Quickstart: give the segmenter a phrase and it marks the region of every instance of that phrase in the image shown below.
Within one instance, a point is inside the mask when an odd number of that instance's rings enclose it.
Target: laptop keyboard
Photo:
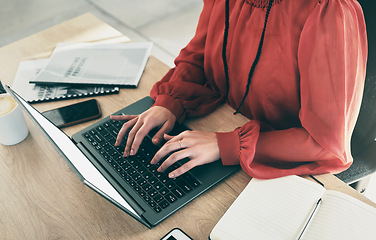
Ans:
[[[121,145],[116,147],[114,146],[117,135],[124,122],[109,120],[97,127],[85,133],[84,136],[92,145],[104,158],[107,162],[121,177],[124,182],[119,184],[129,184],[148,205],[158,213],[201,184],[190,172],[188,172],[176,178],[169,179],[168,173],[182,165],[187,160],[176,163],[168,168],[165,172],[161,173],[157,171],[162,161],[154,165],[149,163],[157,151],[157,147],[153,144],[148,136],[144,139],[136,155],[124,158],[123,156],[126,140],[125,138]]]

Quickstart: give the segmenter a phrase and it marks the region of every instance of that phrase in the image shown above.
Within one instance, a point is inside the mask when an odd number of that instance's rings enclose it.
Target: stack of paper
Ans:
[[[88,96],[93,95],[116,93],[119,92],[119,87],[137,87],[145,67],[152,48],[152,43],[146,42],[144,43],[121,43],[117,44],[99,43],[62,43],[57,46],[49,59],[43,59],[21,62],[18,69],[13,85],[13,89],[29,102],[36,102]]]

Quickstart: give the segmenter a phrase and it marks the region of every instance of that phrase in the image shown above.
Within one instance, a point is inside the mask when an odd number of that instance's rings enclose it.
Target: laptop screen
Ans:
[[[55,147],[64,157],[72,168],[85,184],[92,188],[99,193],[110,199],[125,208],[136,216],[140,218],[138,214],[134,210],[120,195],[87,158],[68,136],[53,124],[15,92],[8,86],[5,86],[7,92],[14,97],[14,98],[37,125],[44,133]]]

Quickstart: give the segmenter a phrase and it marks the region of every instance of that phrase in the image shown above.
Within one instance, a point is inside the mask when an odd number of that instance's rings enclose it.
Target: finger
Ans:
[[[157,163],[166,156],[170,153],[178,150],[181,149],[180,143],[177,141],[168,141],[160,148],[154,156],[151,162],[152,164],[156,164]]]
[[[157,171],[162,172],[166,170],[169,167],[178,161],[191,156],[191,151],[190,149],[186,149],[174,153],[169,156],[161,165],[157,170]]]
[[[140,121],[139,117],[138,120],[130,131],[129,130],[128,137],[124,153],[124,157],[129,156],[130,154],[130,150],[134,140],[135,136],[137,132],[141,127],[144,124]]]
[[[146,135],[148,134],[153,127],[154,126],[148,126],[145,124],[143,124],[139,129],[135,135],[133,142],[131,146],[130,153],[130,155],[135,155],[138,151],[139,147],[141,144]]]
[[[196,159],[191,159],[191,160],[184,164],[180,167],[173,171],[169,173],[169,178],[173,178],[178,177],[183,174],[187,172],[198,165],[199,165],[199,161]]]
[[[157,133],[153,136],[152,140],[154,144],[159,144],[166,133],[171,131],[172,130],[174,125],[169,122],[166,122],[166,123],[162,125],[162,126]]]
[[[115,146],[119,146],[127,133],[130,128],[132,128],[135,123],[136,123],[137,119],[138,118],[134,119],[123,124],[123,125],[118,134],[116,139]]]
[[[175,136],[170,136],[172,135],[165,134],[165,140],[170,141],[178,141],[179,139],[181,140],[187,138],[191,138],[193,136],[192,131],[189,131],[187,130]]]
[[[110,118],[111,120],[120,121],[127,121],[135,118],[136,117],[138,116],[136,115],[111,115]]]
[[[164,134],[164,139],[167,141],[169,141],[173,138],[175,137],[167,134]]]

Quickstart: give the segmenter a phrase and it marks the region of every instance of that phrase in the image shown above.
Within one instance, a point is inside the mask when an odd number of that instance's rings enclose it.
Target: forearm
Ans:
[[[263,178],[273,178],[288,175],[319,174],[333,172],[338,172],[348,168],[352,161],[352,158],[349,149],[344,149],[340,146],[333,146],[329,149],[324,148],[303,128],[292,128],[284,130],[276,130],[265,132],[256,132],[260,130],[255,121],[251,121],[242,127],[228,133],[217,133],[222,162],[225,165],[229,165],[240,164],[243,170],[252,177]],[[337,148],[337,152],[341,152],[344,154],[338,155],[332,150]]]

